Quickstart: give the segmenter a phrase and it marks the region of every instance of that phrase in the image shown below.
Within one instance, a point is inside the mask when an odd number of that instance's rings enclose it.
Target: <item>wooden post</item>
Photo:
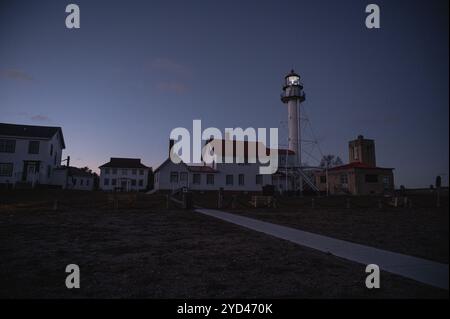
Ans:
[[[232,195],[232,209],[236,209],[237,203],[237,195]]]

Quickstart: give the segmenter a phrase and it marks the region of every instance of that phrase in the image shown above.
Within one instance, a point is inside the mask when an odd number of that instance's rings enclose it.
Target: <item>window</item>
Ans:
[[[365,177],[365,182],[368,183],[377,183],[378,181],[378,175],[374,174],[366,174]]]
[[[170,182],[173,183],[178,183],[178,172],[171,172],[170,177]]]
[[[53,144],[51,144],[50,147],[50,156],[54,155],[53,154]]]
[[[326,175],[321,175],[320,178],[320,182],[321,184],[325,184],[327,182],[326,179]]]
[[[47,178],[50,178],[51,176],[51,167],[49,164],[47,167]]]
[[[117,168],[113,168],[112,170],[112,174],[115,175],[117,174]]]
[[[207,184],[210,185],[214,185],[214,174],[207,174]]]
[[[105,168],[104,170],[104,174],[107,175],[109,175],[110,172],[109,168]]]
[[[143,187],[143,182],[144,182],[141,178],[139,181],[139,186],[142,187]]]
[[[86,186],[89,186],[90,182],[88,178],[86,181]]]
[[[55,152],[54,159],[54,164],[56,167],[57,161],[57,152]]]
[[[134,186],[136,186],[136,180],[134,179],[131,180],[131,185]]]
[[[193,184],[201,184],[201,175],[197,173],[193,174]]]
[[[16,142],[17,141],[13,140],[0,139],[0,153],[14,153],[15,151]]]
[[[340,177],[340,183],[343,184],[348,184],[348,175],[346,174],[341,174]]]
[[[137,175],[137,169],[132,169],[132,175]]]
[[[244,174],[239,174],[238,179],[239,185],[244,185],[244,183],[245,179]]]
[[[226,185],[233,185],[233,175],[226,175]]]
[[[123,174],[121,175],[127,175],[128,174],[128,170],[126,169],[122,169],[121,173]]]
[[[139,170],[139,175],[144,175],[144,170],[142,169]]]
[[[0,176],[7,177],[12,177],[13,169],[13,164],[11,163],[0,163]]]
[[[390,180],[391,182],[390,176],[383,176],[383,187],[386,189],[390,188],[391,183]]]
[[[80,179],[80,185],[83,186],[84,180],[82,179]]]
[[[263,176],[259,174],[257,174],[256,177],[256,184],[258,185],[262,185],[263,183]]]
[[[73,185],[76,185],[77,183],[77,179],[76,178],[72,178]]]
[[[187,182],[188,174],[185,172],[181,172],[180,175],[180,182]]]
[[[40,142],[38,141],[29,141],[28,153],[31,154],[39,154],[39,148]]]
[[[109,185],[109,178],[105,178],[104,181],[104,185],[107,186]]]
[[[117,184],[117,179],[112,179],[111,182],[112,186],[116,186]]]

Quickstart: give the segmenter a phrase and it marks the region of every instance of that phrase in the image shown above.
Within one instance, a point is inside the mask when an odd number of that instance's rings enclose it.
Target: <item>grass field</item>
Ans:
[[[173,208],[167,209],[164,196],[140,195],[134,203],[119,203],[119,209],[111,208],[106,194],[54,191],[1,192],[0,217],[0,298],[125,298],[324,298],[449,298],[447,292],[387,273],[382,273],[380,290],[369,290],[364,286],[365,275],[364,266],[233,225],[193,212]],[[65,286],[65,266],[73,263],[79,265],[81,272],[81,288],[69,290]],[[57,209],[53,210],[54,199],[59,202]]]

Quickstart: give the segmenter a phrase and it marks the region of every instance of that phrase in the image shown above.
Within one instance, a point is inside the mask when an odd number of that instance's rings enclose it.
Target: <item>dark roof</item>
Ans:
[[[52,138],[55,134],[60,133],[62,142],[62,147],[65,148],[65,144],[63,135],[61,127],[38,126],[24,125],[0,123],[0,135],[8,136],[21,137],[43,138],[48,139]]]
[[[354,162],[347,164],[330,168],[329,171],[333,171],[350,169],[354,169],[358,168],[365,169],[382,169],[391,170],[394,168],[385,168],[368,165],[369,164],[358,162]]]
[[[55,168],[55,170],[65,170],[69,169],[69,176],[77,176],[88,177],[92,177],[95,175],[92,173],[90,173],[82,169],[76,167],[70,166],[71,167],[64,166],[60,166],[62,167]]]
[[[109,162],[102,165],[98,168],[142,168],[147,169],[150,168],[142,164],[140,159],[130,158],[111,158]]]

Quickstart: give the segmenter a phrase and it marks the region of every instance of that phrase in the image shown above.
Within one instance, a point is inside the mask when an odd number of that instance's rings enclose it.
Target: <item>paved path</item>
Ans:
[[[293,242],[297,244],[332,254],[339,257],[366,265],[371,264],[376,264],[382,270],[440,288],[449,289],[449,265],[424,259],[370,247],[299,230],[233,214],[211,209],[196,209],[197,212],[207,215],[260,232]]]

